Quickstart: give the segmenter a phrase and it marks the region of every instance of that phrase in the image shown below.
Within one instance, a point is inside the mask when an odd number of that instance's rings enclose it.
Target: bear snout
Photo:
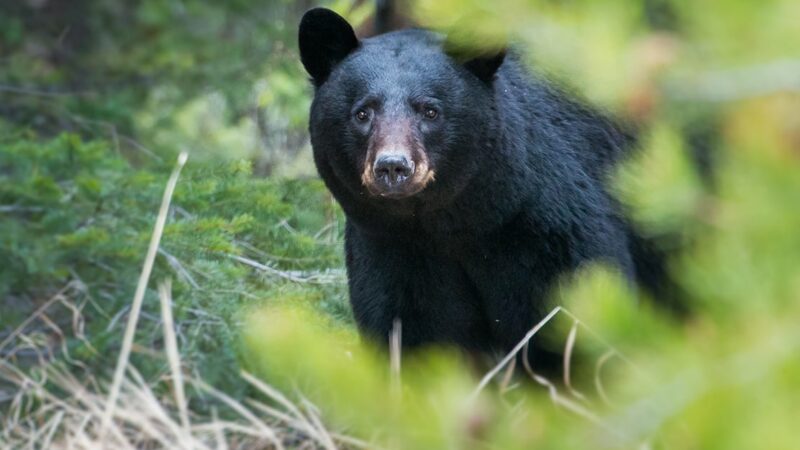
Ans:
[[[399,187],[407,181],[413,175],[415,167],[414,162],[409,160],[405,155],[395,154],[381,155],[375,162],[373,168],[373,172],[376,180],[390,189]]]
[[[429,164],[427,156],[424,151],[410,152],[414,154],[409,156],[407,152],[389,151],[378,151],[374,158],[367,159],[365,169],[362,175],[362,183],[373,196],[390,199],[398,199],[412,196],[420,192],[434,180],[434,172]]]
[[[433,174],[423,142],[412,123],[407,118],[377,117],[365,153],[361,177],[362,183],[373,196],[390,199],[397,199],[412,196],[423,190],[433,179]]]

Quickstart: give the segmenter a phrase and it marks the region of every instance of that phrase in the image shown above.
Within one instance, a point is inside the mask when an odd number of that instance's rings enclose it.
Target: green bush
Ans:
[[[164,233],[153,279],[174,278],[181,281],[175,285],[176,319],[189,337],[184,348],[198,363],[198,370],[212,382],[224,382],[230,373],[237,373],[235,325],[248,308],[283,298],[310,302],[342,321],[349,322],[340,273],[334,273],[330,284],[300,283],[287,280],[293,272],[305,277],[341,267],[340,232],[341,214],[319,181],[257,179],[252,176],[250,163],[242,160],[223,163],[189,163],[174,196],[170,220]],[[0,149],[0,205],[4,205],[0,225],[0,255],[7,262],[0,273],[0,297],[9,298],[26,297],[33,303],[74,279],[81,282],[91,303],[87,333],[99,371],[109,364],[105,353],[118,345],[119,329],[108,327],[108,321],[130,303],[170,166],[154,161],[134,168],[105,140],[85,142],[74,133],[43,141],[27,134],[4,143]],[[257,270],[233,258],[243,257],[271,266],[272,272]],[[153,288],[144,308],[157,316],[158,306]],[[160,348],[159,337],[144,334],[144,347]],[[10,327],[19,321],[19,314],[3,315],[2,327]],[[210,326],[198,313],[214,318],[211,332],[202,328]]]

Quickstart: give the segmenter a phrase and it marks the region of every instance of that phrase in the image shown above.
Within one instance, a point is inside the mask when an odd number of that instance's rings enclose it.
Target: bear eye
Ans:
[[[355,113],[355,117],[358,121],[362,122],[366,121],[369,117],[369,115],[365,110],[361,109]]]
[[[424,113],[424,117],[429,120],[437,119],[438,115],[438,111],[432,108],[425,108]]]

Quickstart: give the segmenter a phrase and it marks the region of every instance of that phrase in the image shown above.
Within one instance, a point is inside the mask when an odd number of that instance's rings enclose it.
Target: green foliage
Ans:
[[[541,421],[550,408],[546,407],[541,411],[512,412],[502,406],[496,397],[487,395],[473,400],[469,399],[474,381],[457,355],[444,350],[436,354],[418,355],[403,360],[402,380],[392,380],[385,355],[371,348],[359,345],[352,331],[338,328],[308,309],[288,308],[268,308],[248,321],[247,347],[249,355],[264,355],[250,358],[253,367],[260,375],[288,391],[295,390],[310,398],[322,408],[323,416],[337,426],[370,438],[381,448],[481,448],[480,441],[506,448],[524,448],[522,436],[535,436],[535,442],[544,444],[570,441],[561,437],[571,417],[552,415],[547,430],[541,430]]]
[[[188,165],[173,199],[174,208],[164,234],[154,279],[179,278],[175,291],[178,321],[186,328],[188,354],[197,356],[199,371],[209,376],[209,381],[224,381],[227,373],[235,372],[236,332],[229,331],[243,312],[242,307],[281,297],[291,291],[298,300],[313,302],[339,319],[348,322],[340,283],[296,286],[280,277],[281,272],[306,271],[311,273],[341,266],[338,230],[341,215],[319,181],[253,179],[249,162],[240,160],[226,163]],[[90,337],[98,364],[109,364],[101,355],[118,343],[118,329],[107,329],[108,319],[130,302],[170,166],[155,162],[135,169],[105,141],[84,142],[75,134],[65,134],[43,143],[32,136],[4,143],[0,151],[0,203],[4,220],[0,221],[0,256],[8,263],[0,273],[1,296],[5,298],[24,296],[35,298],[49,294],[72,278],[82,280],[96,310],[83,312],[89,316]],[[259,275],[234,257],[245,257],[272,264],[275,273]],[[214,319],[214,331],[203,336],[203,326],[197,311]],[[155,292],[151,292],[145,309],[158,312]],[[160,346],[157,340],[142,345]]]
[[[65,129],[93,136],[102,134],[127,146],[130,135],[147,148],[179,150],[185,148],[212,159],[222,157],[264,159],[273,167],[279,162],[290,163],[305,146],[305,126],[309,100],[308,81],[295,53],[295,24],[305,7],[285,0],[261,2],[239,0],[230,2],[138,0],[134,1],[76,0],[67,5],[48,0],[40,2],[5,2],[0,5],[0,29],[5,30],[0,49],[5,68],[0,75],[0,95],[4,105],[0,114],[13,122],[54,135]],[[303,173],[311,172],[310,160],[304,152]]]
[[[706,71],[730,69],[745,64],[760,64],[794,58],[800,53],[800,32],[793,18],[800,16],[800,10],[793,0],[775,0],[760,2],[718,0],[710,3],[675,0],[620,0],[559,2],[547,0],[503,0],[490,4],[477,0],[415,0],[415,16],[422,24],[447,31],[456,31],[455,37],[472,46],[494,46],[496,42],[510,39],[524,44],[526,51],[540,69],[560,75],[581,88],[581,92],[597,102],[619,109],[644,87],[651,78],[658,78],[687,100],[700,100],[730,86],[725,80],[708,87]],[[774,80],[771,72],[760,76]],[[667,64],[671,70],[667,74],[662,70]]]

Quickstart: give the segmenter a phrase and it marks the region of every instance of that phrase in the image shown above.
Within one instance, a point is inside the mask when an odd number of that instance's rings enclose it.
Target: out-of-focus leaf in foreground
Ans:
[[[523,448],[528,444],[546,445],[550,448],[572,448],[581,439],[565,439],[568,425],[574,418],[563,415],[556,415],[548,399],[538,396],[527,397],[521,393],[515,395],[518,408],[514,410],[503,405],[492,395],[472,397],[475,387],[474,372],[455,354],[443,349],[433,349],[404,358],[399,376],[391,371],[387,355],[359,342],[352,331],[336,328],[311,311],[299,309],[269,308],[251,316],[246,329],[245,340],[250,358],[248,362],[258,374],[288,392],[294,391],[306,397],[320,408],[324,416],[336,422],[338,426],[365,438],[371,438],[383,448],[478,448],[487,443],[503,443],[502,448]]]

